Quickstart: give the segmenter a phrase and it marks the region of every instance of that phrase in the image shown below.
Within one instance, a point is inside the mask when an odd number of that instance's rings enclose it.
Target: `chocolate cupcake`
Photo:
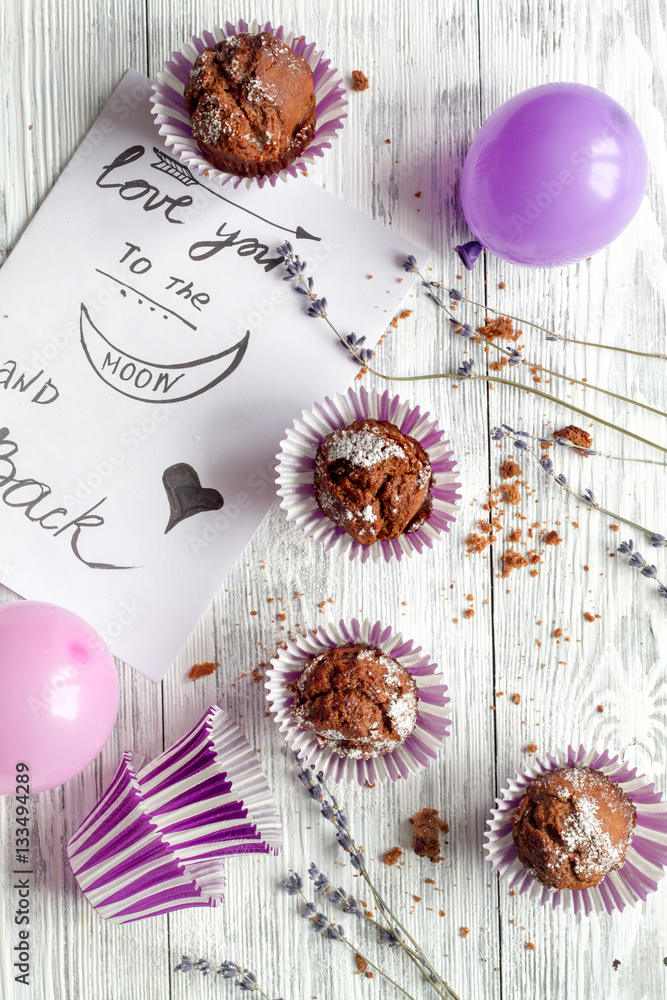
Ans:
[[[598,885],[606,875],[622,867],[636,821],[636,809],[623,790],[602,772],[584,767],[566,767],[542,775],[532,781],[512,816],[512,834],[517,857],[533,878],[552,890],[570,889],[574,890],[589,889]]]
[[[302,672],[292,685],[294,696],[292,715],[298,726],[315,732],[320,747],[328,747],[341,757],[368,759],[388,753],[404,742],[416,728],[419,697],[415,680],[399,662],[381,651],[378,647],[361,643],[356,643],[328,650],[308,660]]]
[[[306,60],[267,30],[256,33],[242,32],[222,39],[215,47],[205,48],[196,59],[184,91],[184,100],[191,119],[192,133],[201,151],[215,168],[234,174],[251,177],[274,174],[297,159],[313,139],[316,125],[316,106],[312,71]]]
[[[427,453],[417,440],[405,434],[389,421],[366,418],[326,435],[317,451],[314,478],[315,499],[322,512],[361,544],[367,546],[382,540],[390,540],[419,529],[431,513],[433,476]]]

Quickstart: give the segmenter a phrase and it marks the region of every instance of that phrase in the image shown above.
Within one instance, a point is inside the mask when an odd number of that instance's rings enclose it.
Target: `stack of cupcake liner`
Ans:
[[[547,755],[545,762],[536,757],[534,765],[516,773],[516,779],[510,780],[498,799],[487,823],[485,851],[494,872],[498,872],[500,879],[508,880],[510,888],[539,899],[542,905],[550,902],[553,908],[560,906],[575,913],[591,914],[610,913],[646,900],[648,894],[656,890],[658,881],[664,876],[667,865],[667,803],[643,775],[638,776],[637,770],[608,751],[586,750],[582,745],[576,750],[570,746],[566,750]],[[512,837],[512,814],[534,779],[548,772],[575,766],[598,770],[618,784],[635,806],[637,816],[635,828],[626,853],[626,860],[621,868],[608,874],[596,888],[554,891],[536,881],[518,859]]]
[[[297,418],[281,443],[277,469],[278,493],[289,520],[294,520],[297,526],[328,550],[352,559],[389,561],[422,552],[448,530],[456,515],[459,483],[453,453],[445,436],[430,415],[390,394],[361,386],[325,400]],[[364,546],[331,521],[319,508],[314,496],[314,473],[317,450],[326,436],[333,431],[343,429],[353,422],[369,418],[391,422],[403,433],[416,439],[428,454],[434,479],[432,494],[433,507],[429,517],[417,531],[403,534],[397,539],[380,541]]]
[[[249,187],[255,184],[262,188],[266,182],[275,187],[278,179],[285,180],[302,172],[328,149],[343,125],[347,100],[340,73],[313,43],[307,43],[304,37],[285,30],[283,26],[273,27],[269,21],[260,25],[256,19],[249,24],[243,19],[236,24],[226,22],[224,28],[217,27],[202,33],[201,37],[193,36],[180,52],[174,52],[171,59],[158,74],[151,98],[155,119],[166,144],[180,160],[197,173],[219,181],[223,185],[231,182],[235,188],[242,184]],[[243,32],[268,32],[283,42],[308,63],[312,71],[317,115],[315,134],[311,143],[294,162],[270,176],[244,177],[225,172],[213,166],[202,153],[192,133],[190,117],[186,107],[183,94],[195,61],[204,48],[214,47],[225,38]]]
[[[234,855],[252,853],[279,854],[282,844],[282,824],[268,785],[251,747],[229,714],[214,705],[187,735],[147,765],[137,753],[127,752],[109,788],[68,843],[68,856],[79,886],[100,915],[118,924],[194,906],[214,907],[224,900],[224,859]]]
[[[353,620],[349,623],[329,624],[287,642],[286,647],[272,660],[265,685],[269,707],[287,742],[303,761],[336,782],[356,780],[360,785],[408,777],[435,759],[449,733],[450,726],[448,690],[438,666],[411,641],[378,622]],[[303,671],[306,661],[333,647],[361,643],[378,647],[383,653],[397,660],[414,677],[420,698],[416,728],[406,741],[390,752],[371,759],[354,759],[339,756],[327,746],[321,747],[314,732],[299,728],[291,715],[294,698],[291,685]]]

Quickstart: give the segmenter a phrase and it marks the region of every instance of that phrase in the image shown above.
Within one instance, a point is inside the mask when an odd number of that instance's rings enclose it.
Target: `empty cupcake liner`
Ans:
[[[644,775],[637,775],[637,770],[607,750],[585,750],[582,745],[576,750],[570,746],[567,750],[547,755],[546,762],[536,758],[534,764],[517,773],[502,791],[487,823],[485,851],[494,871],[520,894],[527,893],[544,905],[549,901],[554,909],[560,905],[566,910],[585,914],[622,911],[626,905],[634,906],[638,900],[645,901],[649,893],[655,891],[667,865],[667,804]],[[520,802],[532,781],[539,776],[566,766],[579,766],[601,771],[620,786],[636,807],[637,822],[622,868],[607,875],[597,887],[590,889],[555,891],[543,886],[528,873],[517,857],[512,838],[511,815]]]
[[[269,707],[290,748],[306,763],[336,782],[355,780],[360,784],[405,778],[430,764],[442,747],[450,729],[448,690],[438,666],[411,641],[378,622],[353,620],[349,623],[327,624],[287,642],[287,647],[272,659],[265,685]],[[297,727],[291,713],[294,697],[288,686],[301,674],[307,660],[329,649],[359,642],[373,645],[398,661],[414,677],[420,697],[416,728],[405,742],[389,753],[367,760],[358,760],[340,756],[327,747],[320,747],[314,732]]]
[[[450,443],[430,415],[390,394],[361,386],[358,390],[350,387],[344,395],[336,394],[332,399],[326,397],[323,404],[315,404],[310,412],[305,410],[287,431],[278,455],[277,480],[281,504],[287,513],[287,518],[327,549],[350,559],[360,558],[362,562],[398,559],[431,548],[434,540],[448,530],[456,515],[459,484]],[[390,541],[379,541],[365,547],[331,521],[318,507],[314,493],[315,455],[325,436],[352,423],[367,418],[390,421],[403,432],[419,441],[428,454],[434,479],[432,512],[420,529]]]
[[[192,906],[214,907],[224,900],[224,858],[245,853],[280,853],[282,839],[280,819],[268,785],[253,752],[236,724],[226,712],[215,706],[181,740],[147,765],[137,753],[127,752],[109,788],[67,844],[69,860],[80,888],[101,916],[120,924]]]
[[[224,28],[217,27],[191,38],[190,44],[185,45],[180,52],[174,52],[157,76],[151,98],[155,118],[166,144],[187,167],[201,175],[216,179],[223,185],[231,182],[235,188],[244,183],[247,188],[256,183],[261,187],[267,182],[274,187],[278,179],[285,181],[290,177],[295,177],[322,156],[342,127],[347,101],[341,75],[321,51],[316,51],[315,43],[307,43],[304,37],[286,31],[283,26],[273,27],[270,22],[260,25],[255,19],[250,25],[243,19],[236,24],[226,22]],[[296,160],[270,176],[243,177],[220,170],[212,165],[203,155],[193,135],[189,116],[183,95],[194,62],[203,49],[217,45],[223,38],[244,32],[256,33],[260,31],[268,32],[286,44],[298,55],[304,58],[312,69],[317,112],[316,129],[312,142]]]

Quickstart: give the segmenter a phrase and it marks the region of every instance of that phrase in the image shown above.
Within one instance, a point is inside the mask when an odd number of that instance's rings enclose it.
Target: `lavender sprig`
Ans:
[[[547,341],[557,341],[565,343],[571,343],[638,356],[663,359],[667,360],[667,354],[641,351],[617,346],[572,338],[559,334],[533,321],[515,316],[503,310],[499,310],[466,297],[456,289],[448,289],[450,299],[480,308],[497,316],[505,316],[515,322],[530,326],[543,332]],[[418,268],[416,258],[411,254],[403,263],[403,268],[410,273],[415,273],[422,279],[422,283],[428,286],[430,293],[429,297],[442,303],[437,297],[436,289],[440,289],[444,287],[442,282],[427,281],[421,274]],[[465,250],[477,241],[472,241],[462,247],[456,247],[455,251]],[[473,269],[466,264],[469,270]]]
[[[465,323],[455,315],[449,305],[438,296],[435,289],[441,287],[440,283],[429,281],[423,276],[416,264],[416,260],[411,256],[410,260],[415,260],[415,265],[410,267],[410,271],[420,277],[422,286],[427,288],[427,296],[446,312],[455,331],[466,337],[470,337],[474,333],[497,352],[507,358],[510,366],[526,365],[530,368],[538,369],[543,373],[603,394],[640,408],[659,416],[667,418],[667,413],[649,405],[597,385],[548,368],[525,357],[515,348],[505,348],[496,341],[479,330],[473,331],[469,324]],[[449,300],[467,302],[471,304],[480,305],[463,298],[457,290],[449,289]],[[488,310],[499,315],[495,310]],[[552,339],[556,339],[552,334]]]
[[[474,376],[478,381],[506,385],[551,402],[609,428],[667,455],[667,448],[634,432],[595,415],[574,404],[545,391],[518,381],[485,373]],[[317,318],[322,318],[338,339],[365,370],[379,378],[391,382],[405,382],[428,381],[435,379],[457,379],[461,377],[458,372],[437,373],[411,376],[388,375],[373,368],[361,357],[356,346],[348,344],[346,338],[338,330],[327,315],[325,309],[325,315],[319,313]],[[307,296],[313,301],[318,298],[313,288],[312,278],[305,275],[306,263],[296,255],[290,243],[286,242],[276,249],[282,256],[287,275],[284,280],[293,282],[295,291]],[[416,260],[411,254],[403,263],[404,270],[412,272],[417,266]]]
[[[242,991],[247,992],[256,992],[267,1000],[271,999],[259,984],[256,975],[251,970],[243,968],[233,961],[224,961],[217,967],[207,959],[201,958],[193,960],[188,956],[183,955],[179,964],[174,967],[174,971],[186,973],[193,971],[199,972],[204,976],[214,974],[228,980],[234,980],[234,985]],[[282,998],[276,998],[276,1000],[282,1000]]]
[[[361,849],[355,843],[348,826],[348,821],[335,796],[331,793],[321,771],[316,776],[312,769],[303,766],[299,758],[295,755],[298,768],[297,776],[311,798],[319,804],[321,813],[335,828],[337,840],[340,846],[349,856],[350,862],[367,884],[372,894],[379,912],[386,925],[385,929],[409,957],[442,1000],[460,1000],[430,963],[419,945],[404,925],[399,920],[376,888],[367,869]]]
[[[490,437],[496,442],[510,437],[515,448],[530,453],[546,474],[562,489],[577,500],[611,518],[614,522],[619,521],[643,533],[648,539],[652,547],[657,548],[667,547],[667,538],[661,534],[644,527],[631,520],[608,509],[600,504],[591,488],[587,488],[580,492],[571,487],[565,475],[555,471],[552,459],[548,456],[539,454],[527,441],[535,436],[525,431],[518,431],[504,423],[501,427],[493,427]],[[629,563],[632,567],[640,568],[643,575],[657,581],[660,597],[667,598],[667,589],[657,577],[657,568],[653,565],[649,565],[638,552],[634,551],[633,541],[622,542],[618,549],[620,553],[630,556]],[[552,443],[546,438],[536,438],[540,443]]]
[[[313,932],[328,940],[338,941],[348,946],[354,953],[359,958],[395,987],[410,1000],[416,999],[380,967],[364,954],[359,949],[346,935],[344,927],[332,920],[324,913],[318,910],[315,904],[309,900],[301,888],[292,891],[297,884],[302,885],[302,881],[298,873],[293,873],[282,883],[289,895],[298,894],[303,900],[305,904],[300,917],[309,921]],[[319,878],[321,874],[312,863],[309,872],[314,868]],[[344,890],[336,890],[342,893],[345,897]],[[347,908],[344,912],[351,912]]]
[[[653,564],[649,564],[647,560],[635,549],[632,539],[621,542],[617,550],[618,554],[630,556],[628,562],[631,567],[640,569],[642,575],[647,578],[655,581],[658,587],[658,593],[661,598],[667,599],[667,588],[659,579],[657,573],[657,567]]]

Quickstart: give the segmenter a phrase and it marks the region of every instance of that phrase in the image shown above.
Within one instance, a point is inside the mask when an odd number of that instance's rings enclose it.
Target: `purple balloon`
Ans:
[[[465,217],[476,238],[489,250],[508,262],[529,266],[553,267],[586,259],[609,244],[625,229],[639,208],[647,184],[648,166],[646,148],[636,124],[620,104],[597,89],[580,84],[554,83],[532,88],[511,99],[494,112],[476,135],[465,161],[461,183],[461,200]]]
[[[53,788],[79,774],[99,753],[107,742],[117,715],[119,699],[118,677],[112,656],[98,634],[80,618],[67,610],[41,602],[18,601],[0,606],[0,795],[14,795],[24,787],[27,774],[31,793]]]

